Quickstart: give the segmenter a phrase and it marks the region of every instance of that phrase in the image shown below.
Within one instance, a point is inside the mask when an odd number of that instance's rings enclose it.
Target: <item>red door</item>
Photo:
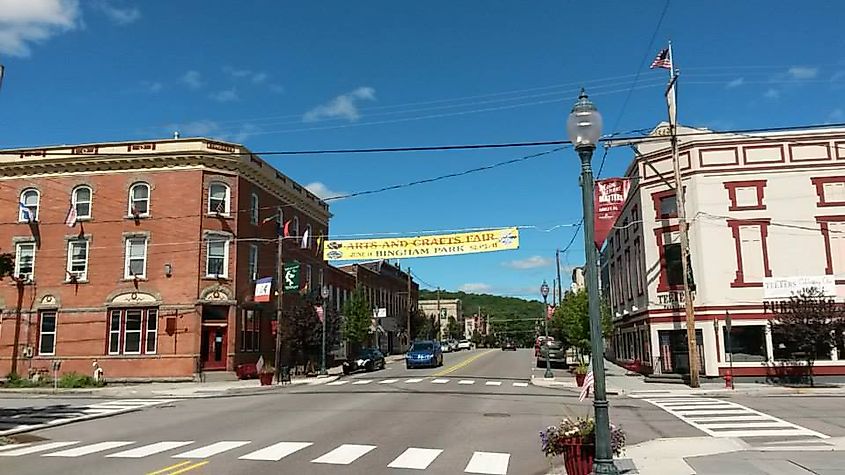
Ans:
[[[203,326],[203,339],[201,353],[204,370],[226,370],[227,346],[227,327],[223,326]]]

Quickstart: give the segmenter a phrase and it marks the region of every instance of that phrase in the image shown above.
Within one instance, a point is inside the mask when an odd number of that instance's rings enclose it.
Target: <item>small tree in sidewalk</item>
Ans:
[[[792,297],[788,301],[769,323],[773,341],[780,347],[775,350],[790,354],[790,359],[805,362],[810,385],[814,386],[813,368],[814,362],[821,356],[829,355],[833,347],[843,343],[843,331],[845,331],[845,312],[842,305],[831,299],[827,299],[821,291],[811,287]]]
[[[350,299],[346,303],[344,307],[344,312],[345,320],[342,327],[342,336],[349,344],[349,351],[355,352],[367,338],[371,331],[372,323],[372,311],[360,285],[352,294]]]

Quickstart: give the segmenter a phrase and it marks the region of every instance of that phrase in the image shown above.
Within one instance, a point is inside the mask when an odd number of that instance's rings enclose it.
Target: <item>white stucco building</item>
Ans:
[[[792,358],[784,342],[774,341],[768,327],[775,301],[764,296],[764,280],[808,276],[818,281],[835,279],[835,298],[841,302],[845,290],[845,129],[792,130],[748,135],[718,133],[680,127],[680,159],[690,231],[691,266],[696,286],[694,301],[697,338],[702,375],[723,376],[728,368],[725,350],[725,317],[730,313],[734,375],[760,377],[772,374],[773,368]],[[638,359],[660,373],[687,373],[688,365],[678,225],[669,138],[637,144],[638,153],[625,174],[632,180],[630,194],[602,253],[602,278],[615,321],[612,349],[618,359]],[[815,374],[845,375],[845,348],[833,349],[828,358],[816,362]],[[667,133],[665,123],[651,134],[656,138]]]
[[[418,304],[420,311],[429,318],[434,317],[438,317],[440,329],[439,340],[445,339],[446,332],[449,318],[454,318],[461,329],[463,330],[463,317],[461,299],[435,299],[433,300],[420,300]]]

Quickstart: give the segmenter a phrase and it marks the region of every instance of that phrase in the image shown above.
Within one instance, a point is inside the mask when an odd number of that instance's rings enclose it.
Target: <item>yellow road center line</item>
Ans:
[[[172,470],[176,469],[185,465],[192,463],[191,461],[184,461],[164,468],[156,471],[147,473],[146,475],[159,475],[169,471]]]
[[[209,461],[204,461],[188,466],[176,471],[171,472],[167,475],[176,475],[195,469],[203,466],[209,463]]]
[[[478,359],[494,351],[495,350],[489,350],[470,357],[456,364],[437,373],[433,374],[434,377],[444,376],[460,369],[467,366]]]

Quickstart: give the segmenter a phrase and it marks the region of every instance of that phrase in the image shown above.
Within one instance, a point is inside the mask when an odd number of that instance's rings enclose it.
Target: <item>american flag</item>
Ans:
[[[589,394],[590,390],[594,385],[594,376],[593,371],[589,371],[586,376],[581,392],[579,396],[579,401],[583,401],[587,396]]]
[[[65,223],[69,228],[75,227],[78,217],[75,205],[72,202],[66,216]]]
[[[660,51],[652,63],[650,69],[662,68],[667,69],[671,69],[671,62],[670,51],[668,47]]]

